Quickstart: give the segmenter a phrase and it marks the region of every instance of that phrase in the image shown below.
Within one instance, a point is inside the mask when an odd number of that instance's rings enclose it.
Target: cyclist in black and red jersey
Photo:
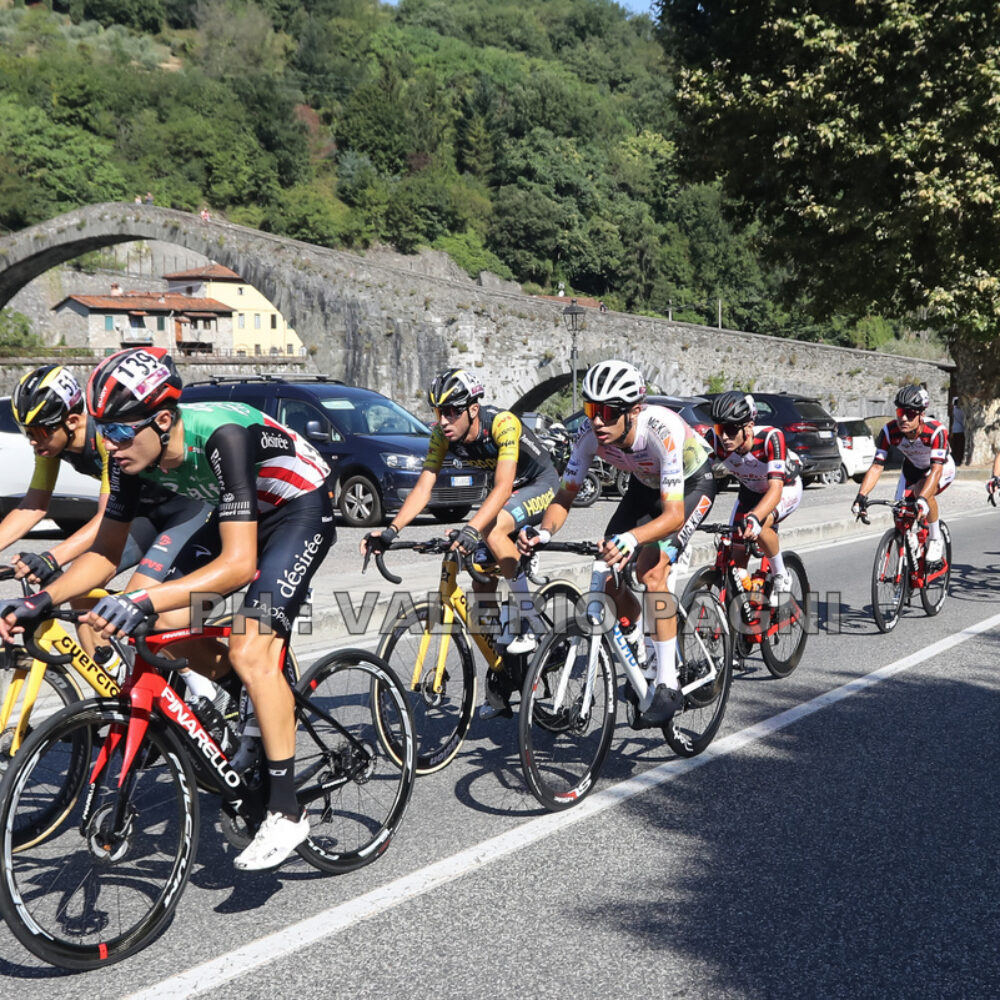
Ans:
[[[712,402],[711,413],[714,425],[705,435],[715,457],[740,483],[738,498],[730,519],[731,524],[742,526],[742,537],[749,540],[757,539],[771,566],[770,602],[776,606],[782,595],[790,592],[792,580],[784,565],[776,527],[800,505],[803,489],[800,474],[801,463],[795,453],[787,448],[783,432],[779,428],[756,424],[757,408],[752,396],[735,390],[720,394]]]
[[[325,482],[330,471],[313,447],[292,431],[253,408],[237,403],[178,404],[182,383],[170,357],[161,347],[125,350],[106,359],[92,373],[85,398],[112,458],[108,505],[92,550],[79,557],[64,575],[30,598],[8,603],[0,632],[6,639],[11,629],[44,616],[47,609],[91,588],[117,562],[139,505],[144,482],[153,482],[176,494],[207,500],[215,508],[221,547],[212,560],[178,577],[141,590],[105,597],[86,618],[102,635],[129,635],[152,614],[189,608],[195,595],[228,595],[248,586],[229,641],[228,662],[212,663],[217,678],[233,667],[246,688],[256,714],[268,770],[268,812],[253,841],[234,861],[238,868],[251,870],[275,867],[308,836],[309,820],[299,811],[294,784],[295,721],[293,696],[282,670],[293,621],[306,597],[312,577],[335,538],[331,498]]]
[[[363,554],[376,546],[385,551],[399,534],[426,506],[447,454],[492,472],[492,488],[480,507],[459,532],[454,547],[482,562],[495,558],[513,594],[528,594],[530,589],[525,573],[518,573],[518,553],[514,537],[521,528],[539,523],[558,486],[558,475],[547,452],[532,432],[510,411],[480,404],[486,391],[478,379],[463,369],[450,368],[435,377],[427,396],[437,418],[420,478],[387,529],[366,534],[361,546]],[[496,640],[513,654],[526,653],[535,647],[537,640],[530,628],[531,613],[519,617],[521,626],[530,629],[515,637],[507,627]],[[485,718],[505,709],[506,694],[493,688],[499,680],[493,670],[487,673],[486,702],[480,712]],[[473,581],[476,593],[490,593],[485,584]]]
[[[940,563],[943,556],[943,540],[941,536],[936,495],[944,491],[954,478],[956,470],[954,460],[949,451],[947,429],[941,421],[923,416],[929,404],[929,395],[923,387],[911,384],[901,387],[895,397],[896,419],[888,422],[881,430],[876,443],[876,455],[862,482],[851,510],[856,516],[866,510],[868,496],[880,478],[890,447],[896,447],[905,458],[895,498],[916,497],[918,514],[926,518],[928,533],[926,556],[929,565]]]

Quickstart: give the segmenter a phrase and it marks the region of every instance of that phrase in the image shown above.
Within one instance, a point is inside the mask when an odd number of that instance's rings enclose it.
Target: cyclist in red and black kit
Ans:
[[[731,524],[742,525],[742,538],[756,539],[767,556],[772,571],[770,599],[776,606],[782,595],[790,592],[792,579],[785,569],[776,527],[800,505],[803,489],[799,472],[801,464],[794,452],[787,449],[783,433],[779,428],[755,424],[757,409],[752,396],[738,391],[728,391],[713,399],[711,410],[714,426],[705,435],[715,457],[740,483],[739,495],[730,519]]]
[[[936,495],[944,491],[954,478],[956,470],[954,460],[949,451],[947,428],[940,421],[923,416],[929,404],[929,394],[920,385],[902,386],[895,396],[896,419],[888,422],[881,430],[876,445],[876,455],[862,482],[851,510],[856,516],[866,510],[868,496],[880,478],[889,449],[895,446],[905,458],[895,498],[916,497],[918,514],[926,518],[928,533],[926,553],[927,564],[933,565],[941,562],[943,555],[943,540],[941,536]]]
[[[195,595],[227,595],[247,587],[230,639],[227,662],[212,663],[214,676],[221,677],[232,665],[252,701],[268,765],[268,812],[250,845],[235,859],[236,868],[251,870],[275,867],[309,835],[309,821],[299,810],[294,783],[295,726],[293,697],[283,670],[292,623],[306,597],[312,577],[335,538],[331,498],[325,481],[330,471],[313,447],[292,431],[253,408],[239,403],[178,404],[182,383],[170,357],[160,347],[125,350],[106,359],[90,376],[86,401],[113,460],[108,505],[92,550],[78,558],[64,575],[8,613],[0,631],[43,617],[45,610],[91,588],[118,559],[139,504],[143,483],[151,480],[174,493],[207,500],[215,507],[221,548],[209,562],[178,577],[141,590],[105,597],[86,618],[103,635],[129,635],[153,613],[189,608]],[[191,657],[192,667],[206,664]]]

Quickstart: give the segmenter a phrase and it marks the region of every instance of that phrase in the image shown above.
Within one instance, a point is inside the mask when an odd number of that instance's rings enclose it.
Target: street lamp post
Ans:
[[[585,313],[585,309],[577,304],[577,300],[573,298],[570,305],[563,310],[563,319],[571,333],[572,338],[571,346],[572,396],[572,414],[577,411],[577,336],[583,314]]]

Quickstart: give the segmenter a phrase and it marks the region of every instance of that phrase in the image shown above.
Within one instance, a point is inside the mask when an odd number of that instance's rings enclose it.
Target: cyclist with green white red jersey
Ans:
[[[105,360],[91,375],[86,399],[112,458],[109,502],[93,551],[79,558],[64,576],[34,598],[34,603],[57,603],[91,584],[121,550],[145,480],[180,494],[209,500],[215,508],[221,549],[215,558],[181,577],[141,590],[102,599],[87,618],[103,634],[129,634],[154,611],[164,625],[164,612],[189,608],[194,596],[227,595],[248,586],[229,642],[228,661],[219,665],[215,648],[188,659],[218,679],[232,667],[245,687],[259,725],[269,777],[268,812],[250,845],[234,860],[238,868],[252,870],[276,866],[308,836],[308,818],[298,810],[294,782],[295,727],[292,694],[283,672],[288,639],[313,575],[335,538],[331,498],[325,483],[329,470],[315,450],[294,432],[252,408],[236,404],[178,405],[182,382],[169,356],[160,347],[126,350]]]
[[[628,488],[607,525],[600,547],[604,560],[613,567],[624,565],[638,549],[636,573],[648,592],[647,603],[655,620],[652,637],[655,654],[656,677],[639,707],[646,725],[666,724],[682,706],[676,661],[676,616],[656,613],[668,603],[658,596],[670,591],[670,571],[713,504],[716,488],[705,441],[671,409],[645,404],[645,378],[632,364],[613,359],[593,366],[585,375],[582,387],[587,420],[581,427],[559,491],[543,517],[540,528],[522,530],[518,544],[524,554],[545,543],[562,527],[595,454],[616,468],[632,472]],[[613,594],[620,616],[634,622],[641,618],[639,606],[628,590],[619,586]]]
[[[108,454],[93,418],[85,412],[82,388],[70,370],[60,365],[45,365],[23,376],[10,399],[14,418],[35,449],[35,468],[23,501],[0,522],[0,550],[23,537],[45,516],[63,463],[100,482],[97,513],[86,525],[50,550],[39,553],[22,553],[13,560],[18,574],[43,586],[61,572],[62,566],[90,549],[97,535],[110,493]],[[175,572],[173,564],[184,545],[196,536],[205,546],[217,547],[217,538],[209,524],[212,509],[205,503],[181,498],[151,483],[143,488],[138,512],[120,560],[108,577],[139,564],[129,586],[137,589],[163,580]],[[94,651],[93,637],[88,629],[81,629],[80,640],[89,653]],[[74,601],[74,607],[85,608],[87,603]]]

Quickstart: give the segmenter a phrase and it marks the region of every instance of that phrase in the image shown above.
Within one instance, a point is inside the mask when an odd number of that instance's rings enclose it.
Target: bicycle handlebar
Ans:
[[[732,524],[719,522],[720,523],[703,524],[699,525],[697,530],[716,535],[733,539],[737,532],[737,528]],[[762,554],[759,548],[758,539],[746,539],[741,536],[736,540],[745,547],[750,557],[760,557]]]
[[[453,539],[437,536],[429,539],[417,541],[396,541],[390,548],[398,550],[414,550],[422,554],[452,554],[457,560],[460,568],[466,569],[475,581],[489,585],[494,581],[492,576],[477,569],[471,554],[466,554],[451,548]],[[365,555],[362,569],[363,573],[367,570],[370,560],[374,556],[377,569],[384,578],[395,585],[402,583],[402,577],[390,572],[385,564],[385,550],[369,548]]]
[[[34,634],[44,621],[56,619],[77,624],[80,612],[52,610],[45,618],[38,621],[33,629],[24,628],[23,639],[25,647],[33,658],[55,666],[64,665],[70,663],[72,659],[72,654],[60,654],[44,649],[37,644]]]

